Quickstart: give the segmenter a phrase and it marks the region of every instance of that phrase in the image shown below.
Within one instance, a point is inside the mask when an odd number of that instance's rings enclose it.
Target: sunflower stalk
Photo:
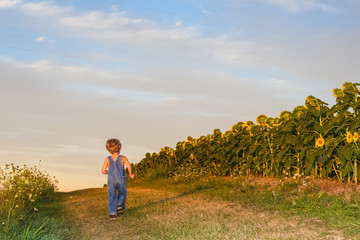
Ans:
[[[343,181],[341,172],[335,168],[335,165],[334,164],[332,165],[335,173],[338,179],[342,182]]]
[[[357,161],[357,157],[355,154],[354,161],[354,183],[357,184],[358,178],[357,180],[358,172]],[[358,138],[358,136],[355,141],[355,137],[354,140],[354,143],[357,151],[359,151],[359,147],[357,143],[358,142],[356,142]],[[353,135],[355,136],[355,134]]]
[[[357,184],[357,157],[355,157],[354,160],[354,183]]]

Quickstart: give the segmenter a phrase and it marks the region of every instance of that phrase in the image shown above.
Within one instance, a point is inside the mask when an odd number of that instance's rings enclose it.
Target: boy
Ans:
[[[124,163],[128,170],[130,177],[134,180],[134,175],[132,171],[131,165],[126,157],[119,154],[121,149],[121,143],[119,139],[112,138],[107,140],[106,144],[106,148],[112,155],[106,158],[103,165],[102,170],[102,174],[108,174],[107,190],[108,192],[108,209],[110,218],[114,219],[118,214],[124,214],[125,205],[125,201],[127,194],[126,179],[126,175],[124,169]]]

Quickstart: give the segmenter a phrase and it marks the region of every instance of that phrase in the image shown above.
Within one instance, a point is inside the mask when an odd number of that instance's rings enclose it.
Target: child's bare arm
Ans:
[[[129,174],[129,175],[133,180],[135,175],[132,173],[132,171],[131,165],[128,160],[124,155],[124,162],[128,170]]]
[[[102,169],[102,173],[104,174],[108,174],[108,170],[107,169],[109,165],[108,158],[106,158],[103,165]]]

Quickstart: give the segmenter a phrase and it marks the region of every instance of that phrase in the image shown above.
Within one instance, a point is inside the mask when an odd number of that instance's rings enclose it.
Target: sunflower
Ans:
[[[332,90],[334,97],[336,97],[337,98],[342,96],[343,93],[341,89],[335,88]]]
[[[315,143],[315,147],[322,147],[325,143],[325,141],[321,135],[320,137],[316,139]]]
[[[346,139],[347,143],[351,143],[353,139],[353,137],[351,133],[347,131],[346,134]]]
[[[358,132],[354,132],[353,135],[353,141],[355,142],[359,140],[359,136]]]

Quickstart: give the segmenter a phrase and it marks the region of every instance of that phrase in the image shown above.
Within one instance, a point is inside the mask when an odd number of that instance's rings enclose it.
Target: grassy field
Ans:
[[[70,239],[360,239],[360,210],[358,188],[354,186],[339,183],[324,181],[301,180],[281,181],[277,179],[247,178],[231,179],[215,178],[189,183],[178,183],[169,180],[147,181],[129,181],[128,188],[127,210],[124,215],[114,220],[109,218],[107,214],[107,195],[106,188],[87,189],[65,193],[57,193],[56,199],[60,207],[59,211],[64,223],[64,235],[56,234],[57,238]]]

